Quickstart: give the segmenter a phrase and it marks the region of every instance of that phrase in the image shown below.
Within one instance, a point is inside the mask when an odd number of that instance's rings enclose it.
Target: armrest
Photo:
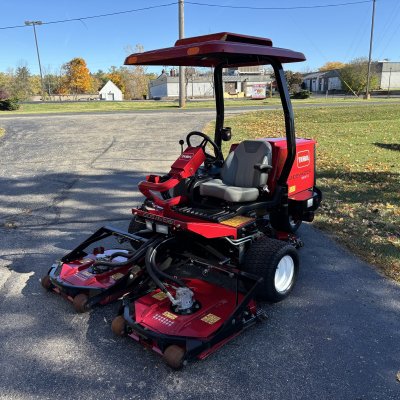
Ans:
[[[265,164],[255,164],[254,166],[254,170],[255,169],[261,172],[266,172],[272,169],[273,167],[271,165]]]

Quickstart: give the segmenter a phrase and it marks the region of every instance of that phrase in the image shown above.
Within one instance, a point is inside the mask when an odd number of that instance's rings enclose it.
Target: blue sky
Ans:
[[[185,37],[215,32],[226,31],[271,38],[276,46],[302,51],[307,56],[307,62],[285,67],[300,71],[314,70],[329,60],[347,62],[356,57],[368,56],[372,2],[339,7],[289,10],[252,10],[206,7],[185,3]],[[81,21],[44,25],[37,27],[42,67],[53,71],[74,57],[84,57],[92,73],[101,69],[106,70],[112,65],[121,66],[126,55],[126,47],[140,43],[147,50],[172,46],[178,35],[178,5],[174,4],[166,7],[132,13]],[[23,25],[25,20],[40,20],[44,22],[109,13],[175,2],[172,0],[119,0],[115,2],[95,0],[64,0],[50,1],[21,0],[1,2],[0,27]],[[400,0],[377,0],[373,58],[379,60],[387,58],[393,61],[400,61]],[[27,64],[32,73],[38,73],[38,68],[32,26],[14,29],[0,30],[0,72],[21,64]],[[200,3],[217,4],[231,6],[278,7],[309,6],[350,2],[358,0],[218,0],[192,0]]]

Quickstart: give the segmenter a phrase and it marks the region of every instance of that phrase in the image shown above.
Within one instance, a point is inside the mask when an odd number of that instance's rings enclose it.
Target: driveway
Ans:
[[[129,340],[114,337],[109,327],[118,307],[111,305],[80,316],[60,297],[43,291],[39,281],[54,260],[62,255],[103,224],[126,228],[130,217],[130,208],[141,201],[136,185],[147,172],[166,172],[180,150],[178,140],[192,130],[199,130],[213,118],[213,112],[167,112],[18,117],[1,117],[0,124],[8,133],[0,141],[0,397],[6,399],[274,399],[316,399],[387,400],[400,398],[400,382],[396,382],[396,374],[400,369],[400,287],[385,278],[310,225],[302,226],[300,234],[306,245],[300,250],[301,270],[298,283],[290,297],[278,305],[263,304],[269,319],[248,330],[204,361],[190,364],[181,372],[173,372],[163,365],[158,356]]]

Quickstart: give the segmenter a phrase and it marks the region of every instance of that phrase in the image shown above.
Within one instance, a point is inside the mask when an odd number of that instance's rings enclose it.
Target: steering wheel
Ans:
[[[213,140],[207,135],[201,132],[197,131],[192,131],[187,135],[186,140],[188,146],[193,147],[201,147],[203,150],[206,157],[206,161],[209,163],[213,163],[218,160],[222,160],[222,154],[219,148]],[[198,146],[192,146],[190,139],[193,136],[198,136],[204,139],[201,142]],[[206,148],[208,142],[212,145],[214,151],[214,155],[212,155],[206,152]]]

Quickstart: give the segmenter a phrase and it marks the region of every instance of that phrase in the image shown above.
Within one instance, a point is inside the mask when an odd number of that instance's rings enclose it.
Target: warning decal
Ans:
[[[222,224],[234,227],[238,227],[251,221],[253,221],[253,218],[250,218],[242,216],[236,216],[234,217],[221,222],[221,224]]]
[[[162,300],[163,300],[168,296],[163,292],[161,291],[151,296],[154,298],[161,301]]]
[[[201,319],[202,321],[207,323],[211,325],[212,325],[219,321],[221,318],[211,313],[209,314],[208,314],[202,318]]]
[[[175,320],[177,317],[178,316],[168,311],[165,311],[162,315],[170,319]]]

